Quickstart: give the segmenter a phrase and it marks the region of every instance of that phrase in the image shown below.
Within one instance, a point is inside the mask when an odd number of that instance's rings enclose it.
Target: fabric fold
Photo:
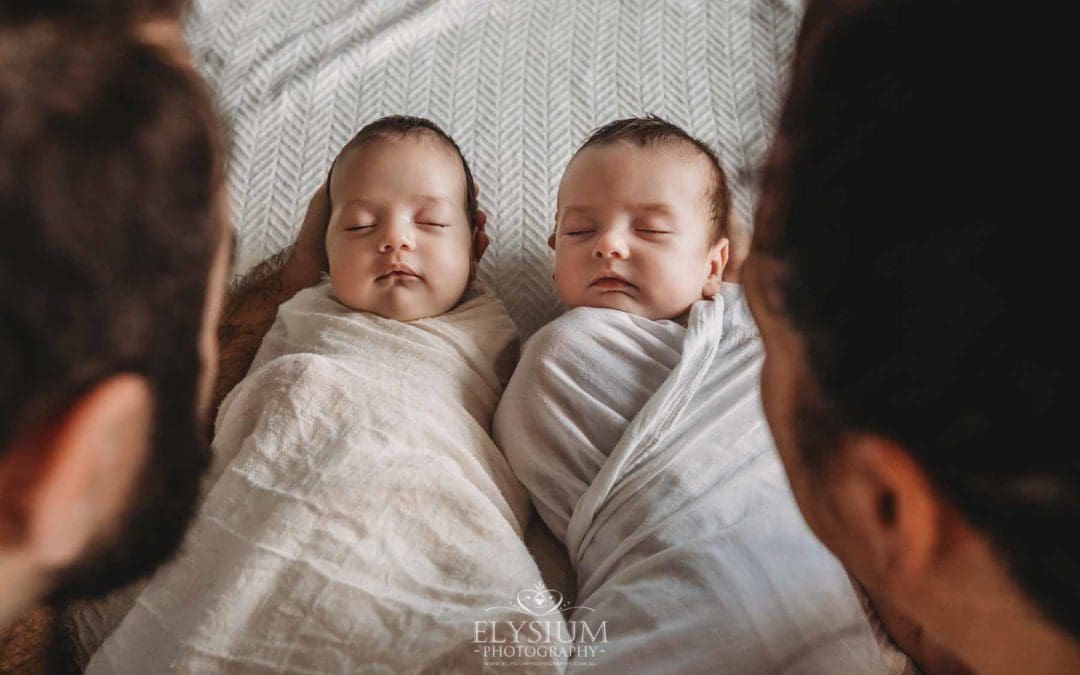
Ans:
[[[877,640],[845,570],[808,530],[795,504],[762,413],[758,388],[763,349],[739,286],[725,283],[719,296],[693,305],[685,328],[674,321],[653,321],[613,310],[586,308],[572,310],[536,333],[527,344],[495,417],[494,436],[553,532],[566,545],[577,574],[576,610],[569,616],[607,634],[603,652],[570,665],[590,672],[709,673],[888,673],[882,652],[890,646]]]
[[[88,673],[231,672],[477,672],[489,667],[477,642],[478,623],[519,619],[509,600],[540,583],[541,574],[522,539],[530,512],[527,495],[489,435],[491,419],[514,360],[515,328],[498,301],[482,288],[446,315],[404,324],[348,309],[333,300],[326,282],[283,304],[246,377],[224,401],[217,420],[216,459],[207,495],[179,557],[153,577],[90,663]],[[536,665],[535,672],[558,672],[561,667]]]

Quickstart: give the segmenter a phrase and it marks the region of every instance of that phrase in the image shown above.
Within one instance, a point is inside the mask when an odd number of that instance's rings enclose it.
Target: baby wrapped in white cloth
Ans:
[[[555,243],[555,283],[561,297],[573,309],[531,337],[496,414],[494,436],[550,529],[565,545],[578,579],[572,622],[583,621],[607,638],[594,655],[574,661],[591,672],[708,673],[902,673],[907,660],[878,640],[845,570],[808,531],[794,502],[761,410],[758,380],[763,351],[739,285],[720,282],[727,257],[722,171],[713,156],[678,129],[658,120],[626,120],[599,129],[573,158],[560,187]]]
[[[283,304],[245,379],[229,395],[219,411],[211,486],[180,557],[151,580],[90,663],[89,673],[229,672],[326,673],[478,672],[487,663],[477,641],[477,623],[519,618],[509,600],[540,582],[540,571],[522,541],[529,508],[526,494],[489,435],[491,419],[516,357],[515,329],[500,302],[470,279],[482,244],[468,169],[447,136],[417,120],[390,118],[362,131],[340,156],[330,182],[332,208],[327,237],[331,279]],[[560,666],[538,665],[533,671],[561,670]]]

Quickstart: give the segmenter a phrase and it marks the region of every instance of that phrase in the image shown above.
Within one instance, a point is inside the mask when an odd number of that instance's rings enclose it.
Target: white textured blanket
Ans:
[[[338,0],[195,0],[187,31],[200,68],[216,92],[230,131],[229,190],[234,211],[240,271],[292,242],[310,196],[325,177],[333,156],[364,124],[389,113],[431,117],[456,139],[470,163],[480,189],[480,205],[488,211],[493,242],[480,267],[480,276],[503,301],[524,338],[561,311],[551,283],[551,253],[545,243],[551,228],[558,183],[571,155],[591,129],[611,120],[652,111],[677,123],[715,148],[728,173],[738,216],[750,225],[757,171],[771,139],[797,31],[802,0]]]
[[[489,436],[490,421],[515,357],[513,324],[494,295],[482,291],[444,316],[404,324],[349,310],[332,299],[326,282],[283,305],[246,379],[228,396],[219,413],[212,484],[180,557],[154,577],[90,663],[89,673],[233,672],[326,673],[477,672],[484,663],[475,643],[476,622],[518,617],[507,604],[523,589],[534,588],[541,576],[522,539],[529,508],[526,494]]]
[[[532,336],[496,414],[494,435],[555,535],[565,541],[578,574],[577,610],[570,618],[605,627],[609,645],[596,662],[601,673],[885,673],[891,670],[844,570],[808,531],[793,501],[760,408],[757,381],[763,352],[739,286],[725,283],[721,297],[693,305],[687,329],[673,321],[652,321],[614,310],[583,308],[570,311]]]

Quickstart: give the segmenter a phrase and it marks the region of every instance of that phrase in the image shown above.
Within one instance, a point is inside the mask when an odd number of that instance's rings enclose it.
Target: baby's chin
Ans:
[[[387,309],[379,307],[363,308],[365,307],[352,307],[353,310],[369,313],[387,319],[402,322],[410,322],[430,318],[446,312],[442,311],[423,309]]]
[[[450,302],[424,297],[412,289],[397,288],[381,292],[378,297],[372,299],[349,297],[347,293],[335,293],[336,300],[353,311],[370,313],[386,319],[403,322],[410,322],[442,315],[451,310],[458,304],[457,300]],[[464,294],[464,289],[459,296]]]
[[[666,306],[660,307],[621,292],[613,291],[600,294],[588,293],[581,297],[569,299],[562,298],[563,302],[571,309],[583,307],[614,309],[655,321],[666,320],[674,320],[683,315],[696,300],[691,300],[681,307]]]

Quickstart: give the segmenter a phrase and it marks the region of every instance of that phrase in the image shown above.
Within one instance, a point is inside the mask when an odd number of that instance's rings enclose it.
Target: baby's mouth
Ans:
[[[388,278],[421,278],[421,275],[404,263],[392,263],[380,275],[376,277],[376,281]]]
[[[610,271],[606,271],[596,276],[589,284],[590,288],[595,288],[601,291],[623,291],[631,289],[636,289],[636,286],[617,273]]]

